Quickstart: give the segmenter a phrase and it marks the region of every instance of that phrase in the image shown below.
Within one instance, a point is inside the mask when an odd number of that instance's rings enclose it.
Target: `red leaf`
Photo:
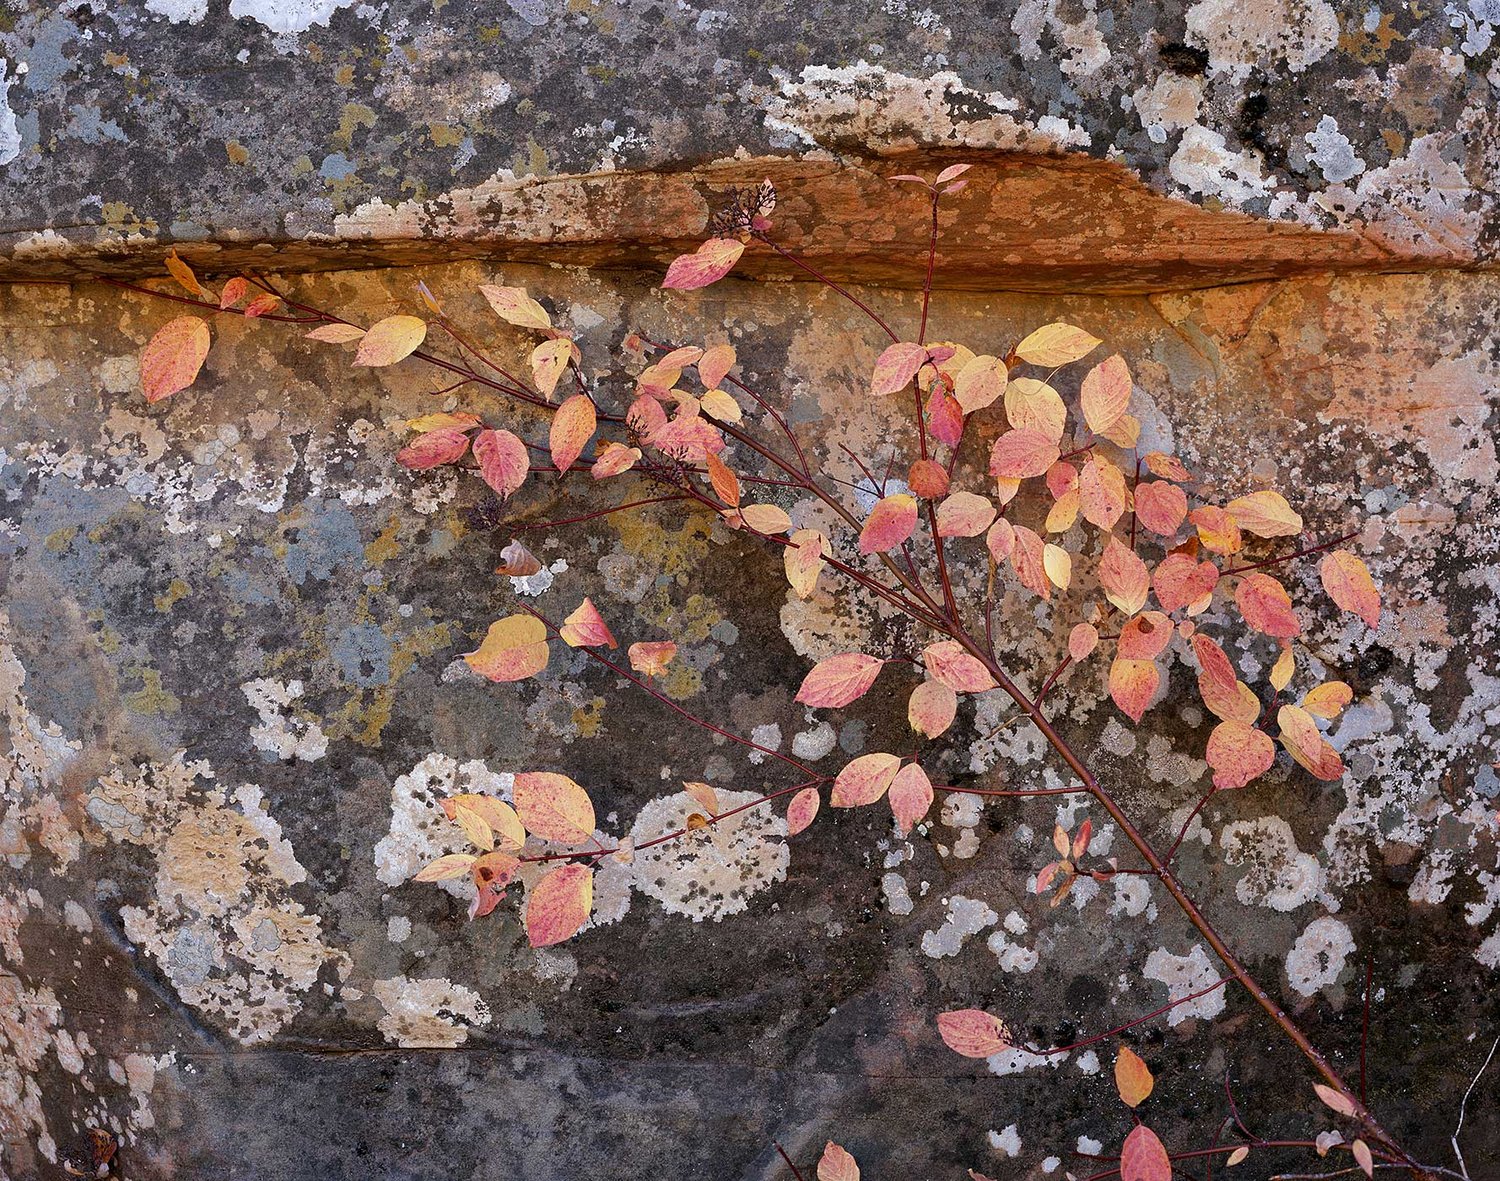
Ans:
[[[156,333],[144,348],[140,358],[140,369],[143,391],[148,402],[155,403],[191,385],[198,375],[210,348],[210,332],[205,321],[195,316],[185,316],[171,320]]]
[[[927,814],[933,802],[934,796],[933,787],[927,774],[918,764],[912,763],[904,766],[898,771],[888,790],[888,798],[899,833],[904,836]]]
[[[1219,579],[1218,568],[1211,562],[1199,562],[1185,553],[1174,553],[1168,555],[1158,566],[1152,577],[1152,584],[1158,601],[1164,610],[1169,612],[1196,604],[1212,594]]]
[[[1206,760],[1215,773],[1213,777],[1214,787],[1222,789],[1241,788],[1268,770],[1275,760],[1275,745],[1269,736],[1259,729],[1240,721],[1222,721],[1213,730],[1207,745]]]
[[[1099,563],[1098,575],[1108,601],[1127,615],[1132,615],[1144,606],[1150,587],[1149,574],[1142,560],[1128,547],[1112,536]]]
[[[818,662],[806,676],[796,696],[795,701],[817,708],[841,708],[856,700],[869,690],[885,661],[859,652],[837,655]]]
[[[479,431],[472,442],[473,452],[479,466],[481,475],[487,484],[504,499],[519,489],[528,474],[530,463],[527,448],[517,436],[506,430],[487,430]]]
[[[664,289],[693,290],[710,285],[727,275],[743,253],[745,245],[736,239],[714,238],[706,241],[693,253],[679,256],[670,264],[662,285]]]
[[[930,459],[919,459],[910,466],[907,482],[912,492],[921,497],[931,499],[943,496],[949,491],[950,479],[946,469],[942,464]]]
[[[565,400],[554,414],[549,434],[549,449],[555,466],[561,472],[566,472],[576,460],[595,432],[597,421],[595,407],[586,394],[576,394]]]
[[[797,835],[811,824],[820,807],[820,797],[817,787],[807,787],[796,793],[788,807],[786,821],[789,836]]]
[[[1235,597],[1241,613],[1247,624],[1255,630],[1278,639],[1292,638],[1300,634],[1301,626],[1293,611],[1290,597],[1280,582],[1268,575],[1258,572],[1245,575],[1236,588]]]
[[[1120,1181],[1171,1181],[1172,1167],[1168,1153],[1157,1135],[1146,1124],[1136,1126],[1127,1137],[1122,1148],[1120,1160]]]
[[[1173,537],[1186,517],[1188,504],[1185,492],[1175,484],[1165,481],[1149,481],[1138,485],[1135,491],[1135,513],[1142,526],[1154,533],[1166,537]]]
[[[1069,635],[1068,647],[1069,657],[1078,664],[1092,654],[1099,642],[1099,633],[1095,627],[1086,623],[1081,623],[1074,626]]]
[[[439,466],[453,463],[463,457],[470,445],[469,435],[464,431],[454,428],[442,428],[419,435],[413,442],[396,453],[396,461],[409,469],[426,470]]]
[[[1021,479],[1044,475],[1059,458],[1059,449],[1056,440],[1037,428],[1026,427],[1007,431],[996,439],[991,452],[989,470],[992,477]]]
[[[946,1045],[958,1054],[972,1058],[987,1058],[1008,1048],[1013,1044],[1011,1035],[1005,1024],[998,1018],[977,1008],[940,1013],[936,1019],[940,1034]]]
[[[585,597],[577,608],[567,616],[559,632],[560,638],[571,647],[607,646],[612,649],[618,647],[617,642],[606,623],[589,598]]]
[[[561,943],[576,934],[587,922],[592,908],[593,872],[585,865],[570,864],[551,870],[539,878],[528,894],[525,923],[529,942],[534,949]]]

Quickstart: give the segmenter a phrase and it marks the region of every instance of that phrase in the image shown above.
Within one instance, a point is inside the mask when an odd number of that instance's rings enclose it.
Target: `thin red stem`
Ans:
[[[1069,1045],[1039,1051],[1027,1045],[1020,1047],[1035,1056],[1048,1057],[1077,1050],[1110,1038],[1153,1019],[1179,1006],[1193,1001],[1234,981],[1236,977],[1232,975],[1221,978],[1211,985],[1172,1001],[1143,1016],[1099,1034]]]

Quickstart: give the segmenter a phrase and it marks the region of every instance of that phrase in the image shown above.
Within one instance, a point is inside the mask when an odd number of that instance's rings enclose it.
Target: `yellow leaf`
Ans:
[[[426,336],[427,323],[416,316],[396,315],[378,321],[363,335],[353,363],[357,366],[382,367],[399,362],[420,347]]]
[[[175,247],[165,259],[165,264],[168,271],[179,284],[192,295],[202,298],[207,294],[190,266],[178,256]]]
[[[1268,489],[1231,500],[1224,508],[1240,527],[1262,537],[1295,536],[1302,531],[1303,521],[1279,493]]]
[[[431,882],[456,879],[467,875],[476,859],[472,854],[447,854],[436,859],[425,866],[413,876],[413,881]]]
[[[1036,329],[1016,346],[1015,355],[1026,362],[1045,368],[1055,368],[1081,359],[1103,342],[1079,328],[1065,323],[1055,322]]]
[[[1118,1051],[1114,1069],[1116,1085],[1122,1101],[1131,1108],[1135,1108],[1151,1094],[1154,1086],[1154,1078],[1146,1063],[1128,1046],[1122,1046]]]
[[[584,789],[566,775],[549,772],[516,773],[513,791],[514,806],[527,831],[543,839],[567,845],[577,845],[588,840],[595,828],[595,813],[592,803]]]
[[[534,381],[539,392],[545,397],[550,398],[554,392],[560,379],[570,363],[578,360],[579,352],[573,341],[565,337],[559,337],[539,344],[531,353],[530,360]]]
[[[479,648],[464,656],[466,663],[478,673],[493,681],[506,682],[521,680],[537,674],[546,667],[548,660],[547,634],[545,625],[533,616],[517,614],[506,617],[492,624]]]
[[[1043,569],[1048,579],[1060,590],[1066,590],[1071,582],[1072,559],[1068,552],[1058,545],[1047,543],[1043,550]]]
[[[544,308],[527,294],[524,288],[487,285],[481,285],[479,290],[495,313],[507,322],[520,327],[544,331],[551,328],[550,317]]]
[[[699,401],[703,412],[720,421],[736,423],[742,420],[741,408],[735,399],[724,390],[715,388],[706,392]]]
[[[1282,650],[1271,670],[1269,677],[1272,687],[1279,692],[1285,689],[1294,674],[1296,665],[1295,657],[1291,645],[1287,644]]]

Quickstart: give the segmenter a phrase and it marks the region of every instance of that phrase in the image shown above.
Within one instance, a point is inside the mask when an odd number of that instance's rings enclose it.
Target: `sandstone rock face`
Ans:
[[[880,690],[861,711],[810,713],[791,699],[808,663],[893,626],[872,604],[796,599],[750,539],[674,504],[583,522],[531,540],[546,569],[520,586],[492,573],[514,527],[600,508],[595,489],[540,479],[506,509],[473,477],[397,466],[406,418],[443,407],[501,416],[501,404],[405,365],[369,373],[284,325],[216,317],[214,352],[193,389],[148,407],[135,370],[141,344],[179,308],[95,277],[136,280],[175,245],[205,273],[276,267],[282,289],[362,323],[419,306],[418,280],[517,366],[523,341],[488,314],[478,283],[525,284],[571,332],[611,398],[630,390],[621,339],[726,340],[832,474],[860,481],[840,446],[888,460],[906,409],[864,396],[881,335],[839,299],[757,250],[730,280],[691,296],[659,291],[660,260],[700,238],[725,189],[774,178],[781,238],[900,324],[915,322],[924,261],[923,203],[889,176],[971,161],[970,189],[945,212],[933,334],[997,349],[1050,319],[1083,324],[1130,361],[1145,430],[1226,495],[1272,483],[1293,495],[1317,538],[1354,531],[1386,598],[1380,630],[1320,617],[1307,646],[1356,696],[1331,736],[1350,774],[1321,785],[1283,761],[1259,787],[1216,800],[1188,830],[1179,865],[1249,964],[1342,1067],[1357,1073],[1366,964],[1372,964],[1370,1103],[1422,1157],[1446,1164],[1460,1097],[1500,1027],[1497,845],[1500,281],[1492,272],[1500,159],[1493,11],[1480,3],[1416,10],[1301,3],[1025,3],[999,9],[835,6],[363,5],[337,0],[134,0],[13,10],[0,29],[0,274],[26,282],[0,288],[0,538],[5,590],[0,626],[0,1177],[31,1181],[85,1166],[94,1130],[119,1142],[114,1175],[127,1178],[740,1177],[787,1179],[773,1142],[809,1167],[828,1138],[848,1145],[871,1178],[1086,1176],[1129,1126],[1112,1097],[1108,1045],[1051,1059],[957,1060],[932,1029],[939,1009],[987,1006],[1038,1043],[1068,1042],[1211,984],[1218,965],[1158,888],[1121,876],[1051,911],[1028,890],[1055,822],[1077,823],[1083,806],[951,797],[907,840],[869,810],[835,814],[796,838],[757,812],[713,843],[601,872],[592,927],[559,948],[529,949],[512,904],[471,924],[461,891],[406,880],[454,839],[437,801],[456,790],[507,795],[514,771],[555,766],[590,787],[603,839],[662,833],[693,810],[681,780],[711,780],[730,803],[786,784],[773,762],[748,760],[571,652],[521,687],[480,681],[460,659],[519,598],[560,616],[589,594],[623,640],[675,638],[683,654],[664,690],[695,710],[830,772],[851,755],[908,740],[904,692]],[[1249,1124],[1267,1138],[1308,1132],[1309,1083],[1241,994],[1212,993],[1144,1028],[1165,1105],[1151,1121],[1173,1146],[1202,1143],[1223,1116],[1226,1072]],[[1204,787],[1204,721],[1181,663],[1142,728],[1124,728],[1097,675],[1072,677],[1065,721],[1123,800],[1173,832]],[[934,770],[956,785],[1058,783],[1035,729],[1010,726],[996,701]],[[1024,678],[1060,643],[1017,592],[998,611],[999,638]],[[1500,1105],[1492,1073],[1469,1099],[1463,1147],[1476,1180],[1500,1161]],[[986,571],[977,542],[956,591],[982,597]]]

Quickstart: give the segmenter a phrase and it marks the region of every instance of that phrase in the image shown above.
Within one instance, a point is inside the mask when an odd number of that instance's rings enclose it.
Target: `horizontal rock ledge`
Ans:
[[[296,212],[285,214],[276,235],[236,226],[230,213],[199,237],[172,236],[149,224],[84,226],[0,234],[0,280],[135,278],[160,274],[162,259],[172,247],[205,275],[251,270],[316,271],[478,259],[580,266],[658,269],[702,240],[726,193],[771,179],[779,194],[773,229],[778,240],[833,279],[898,287],[920,287],[926,266],[927,200],[921,187],[889,180],[902,172],[929,175],[959,159],[971,164],[966,190],[943,201],[939,259],[943,285],[950,289],[1139,294],[1327,272],[1481,269],[1471,243],[1449,237],[1444,247],[1396,242],[1377,226],[1337,231],[1203,207],[1155,192],[1122,165],[1080,156],[974,152],[893,156],[860,160],[759,157],[721,161],[680,171],[619,171],[493,180],[426,199],[393,204],[376,200],[310,228]],[[807,278],[806,274],[765,248],[752,248],[735,270],[744,277]]]

